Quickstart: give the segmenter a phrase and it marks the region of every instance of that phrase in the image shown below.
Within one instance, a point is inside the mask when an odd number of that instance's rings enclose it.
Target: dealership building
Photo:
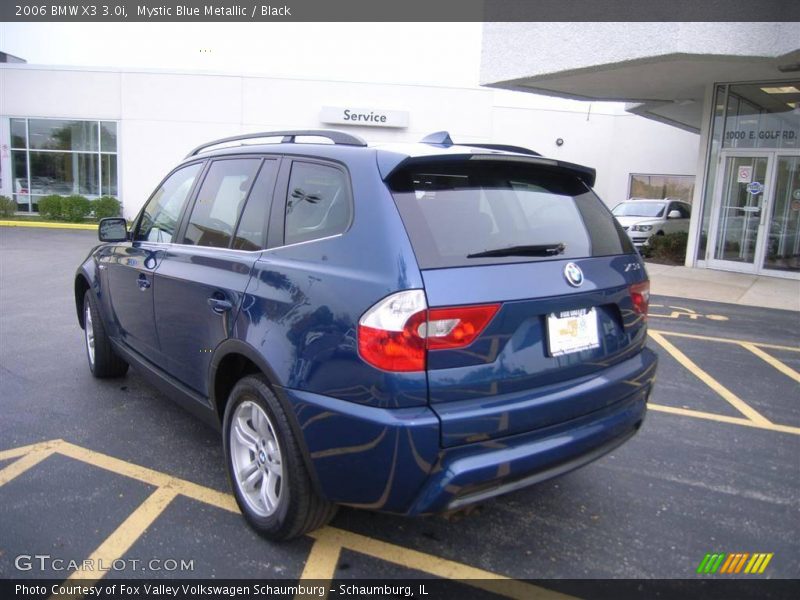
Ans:
[[[34,212],[42,195],[79,193],[90,198],[108,194],[121,199],[126,217],[134,216],[163,176],[194,147],[203,142],[247,132],[319,128],[344,129],[372,142],[418,141],[432,132],[447,130],[456,143],[505,143],[527,147],[551,157],[588,165],[597,169],[597,193],[611,206],[631,196],[677,196],[691,200],[697,156],[697,135],[626,112],[622,103],[568,101],[541,96],[479,87],[470,88],[271,78],[262,76],[124,69],[55,67],[26,64],[0,64],[0,164],[3,196],[13,197],[20,212]]]
[[[589,101],[624,101],[628,112],[699,134],[693,155],[697,157],[691,224],[686,263],[690,266],[800,279],[800,23],[581,23],[580,43],[564,44],[564,40],[575,39],[575,23],[488,23],[484,25],[481,83],[489,87]]]

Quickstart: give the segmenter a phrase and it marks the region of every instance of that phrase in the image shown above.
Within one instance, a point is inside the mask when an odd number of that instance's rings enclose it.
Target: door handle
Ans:
[[[144,291],[151,287],[151,283],[145,274],[139,274],[137,281],[140,291]]]
[[[211,307],[214,312],[220,314],[224,312],[230,311],[233,307],[232,303],[228,300],[214,297],[210,297],[207,301],[209,306]]]

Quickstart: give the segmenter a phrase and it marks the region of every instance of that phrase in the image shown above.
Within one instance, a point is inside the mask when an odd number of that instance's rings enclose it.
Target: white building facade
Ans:
[[[430,132],[447,130],[457,142],[493,142],[524,146],[551,157],[592,166],[598,171],[596,190],[610,207],[642,189],[656,194],[674,189],[690,198],[697,161],[698,135],[627,113],[619,103],[568,101],[501,90],[270,78],[246,75],[61,67],[9,64],[0,66],[0,155],[1,193],[16,200],[19,212],[36,212],[36,201],[46,194],[80,194],[92,198],[107,194],[121,199],[125,216],[134,216],[163,176],[193,147],[205,141],[248,132],[293,129],[331,128],[351,131],[370,141],[418,141]]]
[[[699,132],[693,207],[686,265],[796,279],[800,279],[800,23],[748,22],[671,23],[485,23],[480,83],[496,88],[584,100],[628,102],[627,110],[681,130]],[[580,43],[563,44],[565,39],[580,39]]]

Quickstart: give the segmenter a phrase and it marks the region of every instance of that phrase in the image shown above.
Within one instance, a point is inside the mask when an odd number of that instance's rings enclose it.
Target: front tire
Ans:
[[[84,338],[90,370],[96,378],[112,378],[124,376],[130,365],[119,356],[113,348],[102,321],[96,301],[90,290],[87,290],[84,296],[83,310],[84,320]]]
[[[271,540],[278,541],[292,539],[327,524],[335,514],[337,507],[319,496],[314,489],[286,413],[262,375],[252,375],[243,378],[234,387],[227,402],[223,424],[223,439],[228,473],[236,501],[246,520],[258,533]]]

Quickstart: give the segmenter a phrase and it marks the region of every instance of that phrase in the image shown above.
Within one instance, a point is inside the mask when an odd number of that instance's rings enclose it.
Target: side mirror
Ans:
[[[98,237],[101,242],[119,242],[128,240],[127,224],[125,219],[120,217],[101,218],[98,228]]]
[[[679,210],[675,209],[669,212],[667,216],[668,219],[676,219],[683,218],[681,213]]]

